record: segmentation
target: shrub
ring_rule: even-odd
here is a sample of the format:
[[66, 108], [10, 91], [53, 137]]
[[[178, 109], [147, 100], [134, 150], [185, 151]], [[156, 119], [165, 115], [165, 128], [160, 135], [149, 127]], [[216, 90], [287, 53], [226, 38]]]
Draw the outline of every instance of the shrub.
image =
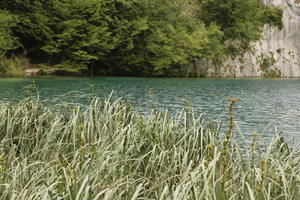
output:
[[25, 69], [29, 64], [27, 59], [15, 57], [16, 58], [0, 58], [0, 76], [7, 77], [21, 77], [25, 75]]

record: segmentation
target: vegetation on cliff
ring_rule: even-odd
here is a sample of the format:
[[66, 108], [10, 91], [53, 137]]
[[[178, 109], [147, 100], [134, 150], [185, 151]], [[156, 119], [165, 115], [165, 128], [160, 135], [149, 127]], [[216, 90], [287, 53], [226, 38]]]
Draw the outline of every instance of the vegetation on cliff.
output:
[[259, 39], [262, 25], [267, 23], [281, 27], [281, 9], [265, 6], [258, 0], [167, 0], [163, 1], [153, 0], [132, 0], [128, 1], [122, 0], [60, 0], [48, 1], [36, 0], [32, 1], [2, 0], [0, 4], [0, 56], [8, 58], [18, 56], [26, 57], [33, 63], [56, 68], [73, 72], [80, 71], [84, 73], [156, 76], [180, 76], [185, 66], [201, 59], [209, 60], [214, 63], [219, 63], [225, 55], [235, 55], [248, 48], [251, 41]]

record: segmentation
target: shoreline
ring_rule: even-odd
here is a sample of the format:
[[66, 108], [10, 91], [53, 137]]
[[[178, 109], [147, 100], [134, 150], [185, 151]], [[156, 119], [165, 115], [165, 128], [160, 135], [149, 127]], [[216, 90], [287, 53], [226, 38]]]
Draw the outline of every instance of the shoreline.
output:
[[45, 78], [84, 78], [92, 79], [97, 78], [119, 78], [148, 79], [200, 79], [223, 80], [252, 80], [250, 79], [257, 80], [296, 80], [300, 79], [300, 77], [282, 77], [278, 78], [260, 77], [189, 77], [179, 76], [181, 77], [171, 76], [160, 77], [152, 76], [141, 76], [111, 75], [99, 75], [91, 77], [90, 76], [62, 75], [27, 75], [29, 76], [25, 76], [13, 77], [14, 76], [8, 77], [1, 77], [0, 75], [0, 79], [10, 79], [14, 78], [27, 79], [32, 79], [36, 78], [40, 79]]

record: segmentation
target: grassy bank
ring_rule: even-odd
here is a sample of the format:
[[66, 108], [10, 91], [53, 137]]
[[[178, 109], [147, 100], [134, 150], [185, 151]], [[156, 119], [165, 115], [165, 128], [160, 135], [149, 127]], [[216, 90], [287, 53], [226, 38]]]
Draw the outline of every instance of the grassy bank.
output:
[[18, 57], [10, 58], [0, 57], [0, 77], [23, 77], [27, 74], [25, 74], [25, 69], [30, 65], [28, 61], [28, 59]]
[[234, 118], [232, 110], [235, 100], [231, 100], [228, 131], [220, 134], [217, 123], [206, 123], [201, 117], [197, 118], [187, 109], [174, 116], [154, 111], [147, 118], [141, 116], [120, 100], [114, 101], [110, 100], [102, 101], [97, 98], [86, 108], [74, 108], [68, 107], [61, 110], [52, 111], [35, 100], [25, 100], [16, 105], [0, 103], [0, 199], [16, 199], [20, 200], [39, 199], [109, 200], [114, 199], [220, 199], [300, 199], [300, 156], [298, 152], [291, 150], [279, 135], [275, 136], [273, 140], [263, 149], [258, 147], [255, 135], [251, 145], [247, 147], [240, 147], [233, 138], [234, 128]]

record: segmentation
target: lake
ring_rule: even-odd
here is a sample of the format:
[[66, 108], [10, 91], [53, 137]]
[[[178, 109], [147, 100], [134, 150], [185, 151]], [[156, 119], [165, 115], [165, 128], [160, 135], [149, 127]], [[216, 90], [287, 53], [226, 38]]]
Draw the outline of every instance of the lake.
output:
[[[150, 110], [153, 104], [160, 110], [168, 109], [173, 113], [180, 110], [187, 104], [191, 105], [196, 113], [205, 115], [208, 120], [215, 120], [222, 121], [225, 125], [227, 122], [229, 99], [237, 97], [238, 101], [234, 108], [235, 116], [241, 131], [250, 142], [253, 132], [263, 133], [264, 138], [270, 138], [274, 133], [275, 126], [282, 130], [284, 137], [292, 143], [294, 139], [295, 147], [300, 148], [300, 79], [189, 79], [165, 78], [164, 79], [148, 78], [95, 78], [91, 79], [85, 78], [38, 78], [33, 80], [35, 80], [41, 99], [50, 105], [63, 103], [86, 104], [90, 102], [91, 96], [95, 95], [106, 99], [114, 89], [116, 97], [122, 97], [126, 100], [132, 103], [135, 109], [146, 115]], [[31, 89], [28, 88], [33, 79], [0, 79], [0, 100], [7, 101], [17, 102], [30, 94]]]

